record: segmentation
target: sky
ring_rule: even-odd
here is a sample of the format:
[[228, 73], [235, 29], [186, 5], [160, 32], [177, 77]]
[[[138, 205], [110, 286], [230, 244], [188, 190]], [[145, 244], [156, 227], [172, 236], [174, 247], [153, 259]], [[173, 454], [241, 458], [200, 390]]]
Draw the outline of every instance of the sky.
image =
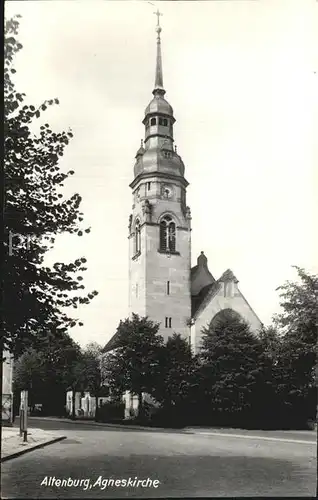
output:
[[87, 291], [97, 290], [100, 294], [89, 304], [70, 312], [82, 320], [85, 326], [70, 330], [72, 337], [82, 345], [95, 341], [104, 346], [114, 333], [120, 320], [128, 316], [128, 219], [131, 212], [132, 196], [129, 184], [133, 179], [134, 157], [144, 135], [142, 122], [145, 108], [151, 99], [154, 83], [156, 40], [154, 11], [158, 6], [161, 10], [163, 70], [166, 98], [173, 107], [176, 121], [174, 128], [175, 143], [185, 164], [185, 175], [189, 183], [187, 201], [192, 213], [192, 266], [201, 250], [205, 252], [210, 270], [216, 279], [229, 267], [237, 277], [240, 289], [264, 324], [269, 324], [273, 314], [279, 311], [278, 286], [297, 277], [293, 265], [318, 273], [317, 216], [317, 114], [318, 109], [317, 84], [318, 59], [317, 55], [318, 3], [312, 0], [159, 1], [151, 5], [146, 1], [116, 0], [56, 1], [6, 1], [5, 15], [22, 14], [18, 39], [24, 46], [16, 57], [16, 84], [20, 92], [26, 92], [28, 104], [38, 105], [44, 100], [57, 97], [61, 104], [49, 108], [42, 119], [56, 131], [72, 129], [74, 136], [60, 163], [62, 169], [76, 171], [65, 187], [65, 197], [77, 192], [81, 194], [86, 226], [92, 230], [83, 237], [60, 235], [54, 249], [47, 256], [46, 263], [69, 262], [85, 255], [88, 261], [84, 281]]

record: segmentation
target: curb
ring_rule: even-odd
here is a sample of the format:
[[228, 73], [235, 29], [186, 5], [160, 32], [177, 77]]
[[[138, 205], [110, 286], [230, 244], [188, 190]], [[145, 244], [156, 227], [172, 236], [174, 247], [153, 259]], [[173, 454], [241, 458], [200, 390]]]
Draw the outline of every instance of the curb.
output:
[[115, 424], [110, 423], [108, 424], [106, 423], [101, 425], [111, 427], [123, 429], [140, 430], [152, 431], [169, 432], [182, 433], [193, 434], [195, 433], [191, 431], [187, 431], [183, 429], [166, 428], [162, 427], [162, 428], [155, 427], [139, 426]]
[[48, 416], [42, 419], [44, 420], [51, 421], [64, 422], [68, 424], [81, 424], [86, 423], [83, 425], [89, 426], [104, 427], [124, 429], [137, 430], [144, 431], [142, 430], [149, 431], [171, 432], [191, 434], [194, 434], [195, 432], [184, 429], [172, 428], [156, 427], [132, 425], [114, 424], [112, 423], [88, 421], [61, 419], [53, 419], [55, 418], [50, 419]]
[[21, 450], [18, 451], [1, 458], [1, 463], [12, 459], [17, 457], [34, 450], [37, 449], [44, 447], [50, 444], [53, 444], [60, 441], [64, 440], [68, 436], [59, 436], [59, 437], [49, 440], [39, 444], [37, 444], [28, 448]]

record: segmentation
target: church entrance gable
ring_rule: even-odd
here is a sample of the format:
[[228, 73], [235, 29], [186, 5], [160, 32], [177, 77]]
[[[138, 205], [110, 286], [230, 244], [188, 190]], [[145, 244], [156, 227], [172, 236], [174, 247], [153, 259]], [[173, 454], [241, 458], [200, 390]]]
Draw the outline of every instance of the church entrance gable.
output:
[[205, 307], [200, 311], [195, 319], [195, 328], [194, 349], [196, 353], [200, 349], [202, 334], [202, 328], [207, 326], [213, 318], [216, 322], [219, 313], [225, 314], [224, 311], [228, 311], [228, 314], [236, 314], [248, 323], [252, 331], [256, 333], [262, 326], [262, 324], [237, 287], [234, 294], [228, 295], [224, 293], [224, 288], [220, 287], [217, 294], [211, 297], [210, 301], [206, 303]]

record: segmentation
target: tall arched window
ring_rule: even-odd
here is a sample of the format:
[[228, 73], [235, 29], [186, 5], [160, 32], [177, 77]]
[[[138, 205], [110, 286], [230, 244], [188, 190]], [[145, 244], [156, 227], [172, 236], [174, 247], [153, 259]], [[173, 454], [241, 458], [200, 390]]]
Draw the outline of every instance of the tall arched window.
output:
[[160, 250], [168, 252], [175, 252], [176, 246], [176, 226], [174, 222], [171, 217], [168, 215], [161, 220], [160, 225]]
[[141, 237], [140, 226], [140, 222], [137, 218], [135, 225], [135, 254], [140, 253], [141, 249]]

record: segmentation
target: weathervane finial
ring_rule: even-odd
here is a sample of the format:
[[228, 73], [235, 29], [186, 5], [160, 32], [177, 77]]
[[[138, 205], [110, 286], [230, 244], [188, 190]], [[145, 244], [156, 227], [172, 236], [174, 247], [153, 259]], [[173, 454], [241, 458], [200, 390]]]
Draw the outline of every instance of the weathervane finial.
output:
[[159, 11], [159, 10], [158, 8], [156, 12], [153, 13], [157, 16], [157, 23], [156, 30], [158, 34], [159, 37], [160, 35], [161, 30], [160, 21], [160, 16], [164, 15]]
[[163, 14], [157, 9], [157, 11], [153, 13], [157, 16], [157, 23], [156, 27], [157, 37], [157, 53], [156, 68], [155, 87], [153, 93], [159, 93], [163, 96], [165, 92], [163, 86], [162, 64], [161, 51], [161, 43], [160, 34], [162, 30], [161, 26], [160, 25], [160, 18]]

